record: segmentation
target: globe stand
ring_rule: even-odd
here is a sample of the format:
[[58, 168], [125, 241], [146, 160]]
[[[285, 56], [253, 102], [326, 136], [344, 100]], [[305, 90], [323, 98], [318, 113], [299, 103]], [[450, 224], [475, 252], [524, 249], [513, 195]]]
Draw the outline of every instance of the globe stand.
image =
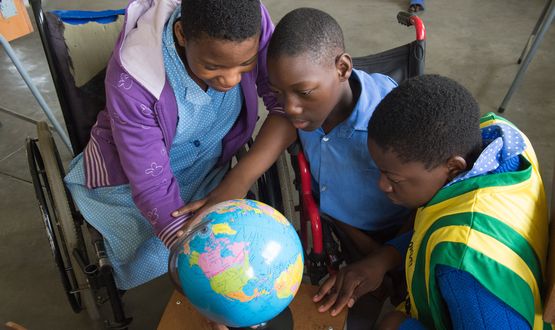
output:
[[286, 307], [282, 312], [272, 319], [260, 325], [249, 327], [239, 328], [235, 328], [229, 327], [230, 330], [250, 330], [254, 329], [259, 330], [293, 330], [293, 319], [291, 311], [289, 307]]

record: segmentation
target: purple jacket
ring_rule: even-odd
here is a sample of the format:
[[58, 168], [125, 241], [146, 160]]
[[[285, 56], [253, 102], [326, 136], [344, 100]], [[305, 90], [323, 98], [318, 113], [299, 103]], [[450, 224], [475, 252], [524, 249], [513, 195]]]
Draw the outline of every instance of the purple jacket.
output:
[[[171, 212], [186, 204], [180, 197], [179, 187], [170, 167], [169, 156], [170, 148], [176, 132], [178, 109], [173, 91], [165, 75], [162, 51], [162, 33], [165, 23], [180, 4], [178, 0], [132, 0], [126, 10], [125, 22], [108, 65], [105, 79], [106, 93], [106, 110], [100, 112], [91, 131], [91, 139], [84, 151], [84, 160], [87, 186], [91, 188], [130, 184], [135, 204], [154, 227], [154, 232], [166, 243], [186, 219], [172, 219]], [[241, 86], [245, 101], [239, 117], [222, 142], [223, 150], [219, 163], [227, 162], [252, 135], [258, 116], [258, 95], [262, 97], [267, 108], [272, 112], [283, 114], [268, 86], [267, 78], [266, 57], [267, 46], [273, 30], [273, 25], [267, 9], [261, 4], [262, 19], [258, 63], [254, 70], [242, 75]]]

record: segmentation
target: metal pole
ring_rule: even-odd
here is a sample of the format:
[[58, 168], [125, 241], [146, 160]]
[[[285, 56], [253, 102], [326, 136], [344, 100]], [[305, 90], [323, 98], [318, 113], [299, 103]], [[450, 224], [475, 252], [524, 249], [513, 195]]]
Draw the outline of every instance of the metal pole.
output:
[[536, 37], [537, 32], [543, 21], [552, 1], [553, 0], [547, 0], [545, 5], [538, 20], [537, 21], [535, 26], [527, 41], [527, 42], [517, 62], [520, 65], [522, 61], [528, 50], [529, 50], [534, 38]]
[[535, 54], [546, 32], [549, 28], [554, 18], [555, 14], [555, 3], [551, 2], [548, 10], [546, 14], [545, 19], [542, 23], [528, 53], [525, 57], [518, 71], [516, 76], [511, 85], [510, 88], [502, 102], [497, 112], [503, 113], [512, 95], [520, 83], [522, 79], [527, 68]]
[[39, 91], [33, 83], [30, 77], [27, 72], [23, 67], [12, 48], [8, 41], [0, 33], [0, 42], [5, 50], [7, 54], [10, 58], [32, 93], [49, 120], [52, 124], [55, 130], [61, 138], [65, 145], [66, 145], [70, 152], [73, 152], [70, 141], [63, 128], [57, 120], [49, 107]]

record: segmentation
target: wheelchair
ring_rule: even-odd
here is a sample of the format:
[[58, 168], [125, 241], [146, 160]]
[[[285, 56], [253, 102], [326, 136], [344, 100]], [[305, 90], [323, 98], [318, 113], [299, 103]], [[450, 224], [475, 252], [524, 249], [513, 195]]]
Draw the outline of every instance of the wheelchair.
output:
[[[87, 223], [77, 209], [64, 183], [65, 170], [49, 126], [46, 122], [38, 122], [37, 127], [37, 138], [28, 138], [26, 142], [28, 162], [36, 196], [49, 243], [69, 304], [74, 312], [86, 311], [92, 320], [103, 319], [107, 328], [126, 329], [133, 319], [125, 313], [122, 302], [123, 292], [116, 287], [111, 264], [107, 257], [103, 239], [100, 233]], [[95, 12], [66, 11], [43, 11], [41, 0], [31, 0], [30, 2], [68, 132], [72, 148], [72, 156], [79, 154], [87, 145], [91, 128], [95, 124], [97, 113], [104, 109], [105, 101], [104, 84], [105, 68], [123, 23], [123, 10]], [[275, 164], [258, 181], [254, 190], [256, 194], [248, 197], [258, 199], [283, 211], [281, 194], [278, 183], [278, 168]], [[100, 306], [109, 304], [112, 316], [106, 318], [100, 311]], [[85, 34], [96, 42], [85, 42], [79, 37]]]
[[[299, 195], [299, 204], [296, 209], [300, 212], [300, 238], [306, 253], [305, 260], [306, 274], [312, 284], [317, 285], [330, 273], [336, 273], [342, 263], [355, 261], [361, 257], [356, 248], [339, 228], [333, 224], [333, 220], [324, 214], [320, 214], [318, 205], [313, 196], [311, 188], [312, 181], [309, 164], [303, 153], [301, 143], [297, 142], [288, 149], [294, 171], [295, 187]], [[398, 22], [406, 26], [414, 26], [416, 33], [416, 41], [376, 54], [353, 58], [353, 67], [371, 73], [381, 73], [389, 76], [399, 83], [408, 78], [424, 74], [426, 39], [425, 27], [422, 21], [417, 15], [399, 11], [397, 18]]]

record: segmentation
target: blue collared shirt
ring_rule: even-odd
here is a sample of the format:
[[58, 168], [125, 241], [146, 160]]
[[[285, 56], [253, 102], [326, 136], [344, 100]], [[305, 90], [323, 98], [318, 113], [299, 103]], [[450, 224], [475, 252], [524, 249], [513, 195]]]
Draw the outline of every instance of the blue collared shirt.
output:
[[367, 128], [368, 122], [376, 106], [396, 85], [395, 81], [387, 76], [379, 74], [370, 74], [354, 69], [351, 78], [360, 83], [361, 91], [359, 98], [350, 116], [326, 134], [321, 127], [311, 132], [299, 130], [299, 135], [306, 156], [309, 162], [313, 180], [312, 188], [316, 198], [319, 198], [321, 211], [336, 219], [360, 229], [368, 231], [380, 230], [403, 223], [402, 217], [408, 213], [406, 209], [393, 204], [379, 188], [378, 183], [380, 173], [376, 165], [370, 156], [367, 145]]

